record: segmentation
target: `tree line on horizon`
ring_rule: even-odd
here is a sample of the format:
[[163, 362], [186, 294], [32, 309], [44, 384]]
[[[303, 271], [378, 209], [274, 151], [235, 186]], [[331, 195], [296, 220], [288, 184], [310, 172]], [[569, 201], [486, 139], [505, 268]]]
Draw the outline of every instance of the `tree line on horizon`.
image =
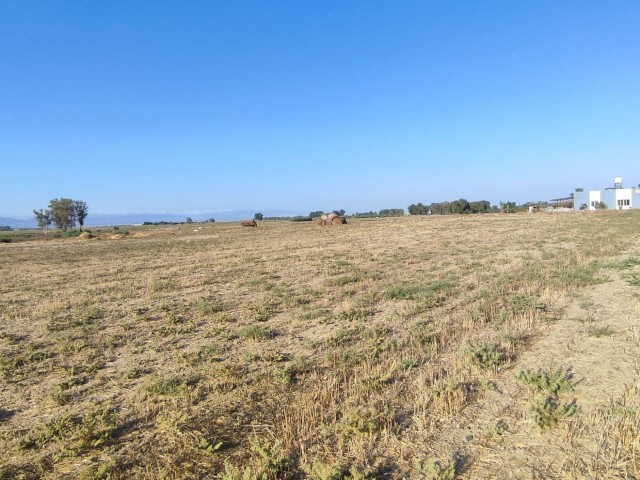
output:
[[527, 211], [530, 207], [534, 207], [538, 209], [548, 207], [549, 203], [545, 201], [531, 202], [527, 202], [521, 205], [517, 205], [516, 202], [506, 201], [500, 201], [498, 205], [493, 205], [488, 201], [484, 200], [474, 201], [469, 201], [462, 198], [454, 201], [436, 202], [427, 205], [421, 203], [413, 204], [408, 207], [408, 211], [410, 215], [439, 215], [462, 214], [491, 213], [513, 213], [523, 211]]
[[485, 213], [498, 210], [498, 207], [492, 207], [490, 202], [485, 200], [473, 201], [469, 202], [468, 200], [462, 198], [454, 201], [434, 202], [428, 205], [420, 203], [409, 205], [408, 210], [410, 215], [425, 215], [432, 214], [437, 215], [460, 214]]

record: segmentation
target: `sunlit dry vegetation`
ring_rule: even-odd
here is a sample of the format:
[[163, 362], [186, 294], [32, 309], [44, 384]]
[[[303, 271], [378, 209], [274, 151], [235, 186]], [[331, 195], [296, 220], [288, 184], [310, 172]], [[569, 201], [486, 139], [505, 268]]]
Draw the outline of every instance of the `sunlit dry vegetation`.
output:
[[[320, 228], [308, 223], [264, 222], [249, 230], [234, 224], [209, 224], [201, 227], [129, 228], [128, 234], [102, 234], [88, 240], [65, 238], [0, 244], [0, 443], [0, 478], [76, 478], [145, 479], [168, 478], [271, 479], [464, 478], [487, 447], [509, 434], [510, 425], [523, 419], [547, 435], [561, 427], [576, 458], [555, 473], [572, 478], [616, 478], [617, 472], [640, 473], [638, 392], [630, 386], [594, 411], [581, 411], [581, 399], [572, 397], [577, 373], [562, 363], [561, 351], [554, 371], [517, 363], [522, 355], [543, 339], [571, 301], [591, 304], [578, 296], [587, 287], [608, 281], [607, 269], [617, 269], [635, 290], [640, 261], [633, 253], [640, 231], [638, 212], [608, 212], [600, 214], [487, 215], [350, 220], [348, 225]], [[523, 391], [530, 391], [531, 403], [511, 418], [485, 418], [471, 410], [504, 379], [517, 377]], [[593, 340], [610, 341], [617, 329], [614, 324], [592, 326]], [[484, 434], [471, 440], [464, 429], [482, 422]]]

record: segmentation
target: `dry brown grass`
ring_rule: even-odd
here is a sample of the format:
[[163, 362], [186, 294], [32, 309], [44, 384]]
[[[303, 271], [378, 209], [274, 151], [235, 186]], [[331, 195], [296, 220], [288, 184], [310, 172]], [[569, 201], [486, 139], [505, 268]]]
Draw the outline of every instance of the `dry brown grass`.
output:
[[[457, 216], [353, 220], [341, 229], [317, 229], [310, 223], [262, 222], [259, 229], [244, 229], [238, 224], [205, 225], [197, 233], [191, 228], [131, 229], [131, 235], [101, 236], [80, 243], [72, 238], [0, 245], [0, 440], [5, 450], [0, 462], [0, 478], [430, 478], [426, 465], [436, 460], [453, 475], [464, 479], [495, 442], [489, 434], [471, 441], [463, 429], [488, 421], [480, 405], [503, 379], [512, 378], [520, 358], [543, 339], [578, 291], [607, 279], [597, 262], [637, 247], [640, 219], [638, 212], [609, 212], [602, 214]], [[606, 404], [560, 424], [572, 441], [565, 448], [575, 452], [575, 460], [548, 468], [559, 478], [582, 478], [613, 470], [638, 476], [638, 397], [633, 388], [624, 390], [623, 409]], [[505, 423], [528, 422], [526, 410], [505, 411]], [[614, 456], [601, 453], [613, 444]]]

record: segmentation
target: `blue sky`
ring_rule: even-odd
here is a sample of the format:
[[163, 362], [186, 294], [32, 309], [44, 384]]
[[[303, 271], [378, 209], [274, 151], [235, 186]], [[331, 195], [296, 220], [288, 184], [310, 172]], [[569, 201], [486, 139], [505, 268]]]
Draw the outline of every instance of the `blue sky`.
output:
[[45, 207], [50, 199], [62, 196], [85, 200], [93, 213], [172, 212], [191, 213], [227, 210], [287, 210], [298, 213], [345, 208], [350, 213], [460, 198], [517, 201], [542, 200], [570, 194], [574, 187], [606, 187], [619, 175], [627, 186], [640, 184], [640, 1], [628, 1], [325, 1], [319, 2], [111, 1], [107, 2], [6, 0], [0, 5], [0, 216], [29, 217], [33, 208]]

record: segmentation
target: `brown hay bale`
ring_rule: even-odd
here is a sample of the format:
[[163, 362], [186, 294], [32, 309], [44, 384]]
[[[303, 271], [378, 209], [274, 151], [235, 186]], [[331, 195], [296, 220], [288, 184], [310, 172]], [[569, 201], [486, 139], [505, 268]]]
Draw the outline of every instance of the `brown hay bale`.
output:
[[339, 217], [336, 217], [331, 220], [331, 225], [333, 226], [337, 225], [341, 225], [342, 223]]
[[322, 221], [327, 220], [327, 214], [322, 214], [320, 218], [321, 218]]
[[88, 232], [82, 232], [78, 237], [79, 240], [86, 240], [94, 237]]
[[326, 225], [325, 220], [324, 220], [320, 218], [321, 219], [317, 219], [315, 223], [316, 223], [317, 226], [324, 226]]
[[327, 220], [328, 220], [332, 221], [333, 219], [338, 217], [338, 215], [334, 213], [331, 213], [327, 215]]

